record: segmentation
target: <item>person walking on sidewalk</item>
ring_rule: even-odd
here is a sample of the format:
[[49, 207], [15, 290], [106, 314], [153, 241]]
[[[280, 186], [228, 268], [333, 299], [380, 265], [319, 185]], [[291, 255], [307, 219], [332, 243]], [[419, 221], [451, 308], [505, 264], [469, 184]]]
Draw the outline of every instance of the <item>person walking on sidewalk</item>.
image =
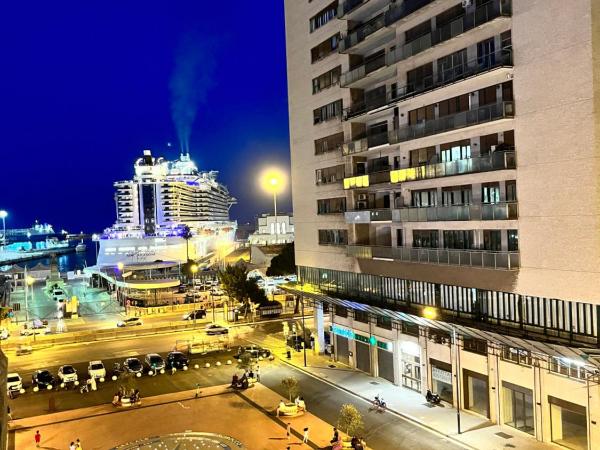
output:
[[200, 386], [198, 382], [196, 385], [195, 398], [199, 398], [201, 393], [200, 388]]
[[291, 423], [287, 423], [287, 428], [286, 433], [288, 442], [290, 441], [291, 437]]
[[36, 445], [36, 447], [39, 447], [40, 445], [41, 439], [41, 435], [38, 429], [35, 434], [34, 438]]
[[309, 440], [309, 428], [307, 427], [305, 427], [303, 431], [304, 431], [303, 436], [303, 444], [307, 444]]
[[255, 375], [257, 382], [260, 382], [260, 366], [258, 365], [256, 366]]

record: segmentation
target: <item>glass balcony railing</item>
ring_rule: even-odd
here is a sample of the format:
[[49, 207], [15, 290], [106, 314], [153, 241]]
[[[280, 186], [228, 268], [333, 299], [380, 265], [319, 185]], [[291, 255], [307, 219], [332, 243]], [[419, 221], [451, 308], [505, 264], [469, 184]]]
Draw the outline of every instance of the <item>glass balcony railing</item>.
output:
[[460, 221], [483, 220], [513, 220], [518, 218], [518, 204], [515, 202], [505, 202], [493, 204], [463, 205], [420, 207], [407, 207], [394, 209], [392, 216], [394, 222], [421, 222], [444, 221]]
[[365, 174], [344, 178], [344, 189], [362, 188], [367, 187], [373, 184], [384, 183], [388, 183], [390, 180], [390, 174], [389, 169], [382, 169]]
[[464, 15], [447, 24], [404, 45], [397, 48], [388, 54], [387, 61], [388, 65], [394, 64], [400, 61], [417, 54], [440, 43], [453, 38], [465, 32], [497, 18], [501, 16], [510, 16], [512, 13], [512, 7], [511, 0], [492, 0], [475, 9], [475, 11]]
[[345, 217], [346, 223], [355, 224], [365, 223], [380, 222], [388, 222], [392, 221], [392, 210], [388, 208], [383, 209], [376, 209], [354, 210], [345, 212]]
[[349, 71], [342, 74], [340, 83], [341, 87], [345, 87], [350, 84], [363, 78], [367, 75], [385, 66], [386, 66], [386, 58], [385, 54], [381, 54], [381, 55], [356, 67]]
[[399, 20], [403, 19], [409, 15], [425, 6], [434, 1], [435, 0], [405, 0], [397, 5], [393, 4], [387, 12], [386, 10], [386, 25], [391, 25]]
[[389, 135], [387, 131], [382, 132], [363, 137], [362, 136], [357, 139], [350, 142], [344, 143], [342, 146], [342, 151], [343, 155], [348, 155], [365, 151], [370, 148], [379, 147], [377, 146], [388, 144], [389, 142]]
[[369, 0], [346, 0], [345, 2], [340, 2], [338, 6], [337, 17], [341, 18], [359, 6], [367, 2]]
[[412, 140], [449, 131], [492, 121], [502, 119], [514, 117], [514, 102], [510, 101], [505, 101], [497, 103], [483, 106], [472, 110], [464, 111], [411, 125], [405, 125], [396, 130], [391, 131], [389, 139], [391, 144]]
[[383, 246], [354, 245], [347, 245], [347, 255], [362, 259], [381, 259], [430, 264], [461, 266], [506, 270], [517, 270], [520, 266], [520, 257], [519, 252], [509, 251], [467, 250], [436, 248], [397, 247]]
[[390, 183], [398, 183], [466, 174], [470, 173], [483, 172], [495, 170], [512, 169], [516, 168], [515, 152], [511, 151], [495, 151], [489, 155], [478, 157], [408, 168], [393, 170], [390, 173]]
[[348, 33], [339, 43], [339, 52], [342, 53], [361, 42], [365, 40], [368, 36], [385, 27], [385, 16], [383, 13], [378, 16], [363, 24]]
[[[420, 94], [490, 71], [499, 67], [513, 67], [512, 47], [507, 47], [499, 51], [469, 60], [443, 69], [434, 76], [432, 75], [393, 90], [388, 90], [387, 94], [373, 99], [369, 102], [361, 101], [355, 102], [345, 110], [344, 118], [347, 120], [385, 105], [389, 105]], [[364, 71], [361, 73], [352, 71], [342, 74], [342, 81], [347, 74], [347, 85], [367, 75]], [[341, 86], [344, 87], [344, 81]]]

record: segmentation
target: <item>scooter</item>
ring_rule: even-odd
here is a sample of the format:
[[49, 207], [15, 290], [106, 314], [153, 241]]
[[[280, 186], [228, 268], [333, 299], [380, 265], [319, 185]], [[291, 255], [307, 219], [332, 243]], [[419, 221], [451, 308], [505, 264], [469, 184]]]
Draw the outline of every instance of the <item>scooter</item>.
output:
[[425, 397], [426, 397], [427, 402], [428, 402], [435, 405], [440, 403], [440, 396], [437, 394], [432, 393], [431, 390], [428, 389]]
[[379, 411], [383, 411], [387, 406], [387, 405], [383, 398], [376, 395], [372, 403], [374, 408]]

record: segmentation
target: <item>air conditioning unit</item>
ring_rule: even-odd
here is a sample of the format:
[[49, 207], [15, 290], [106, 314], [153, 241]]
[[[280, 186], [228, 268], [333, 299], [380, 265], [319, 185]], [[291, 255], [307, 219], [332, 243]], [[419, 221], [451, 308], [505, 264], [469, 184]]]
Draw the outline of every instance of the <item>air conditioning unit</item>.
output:
[[367, 194], [363, 193], [357, 195], [359, 196], [357, 197], [358, 201], [366, 201], [367, 199]]

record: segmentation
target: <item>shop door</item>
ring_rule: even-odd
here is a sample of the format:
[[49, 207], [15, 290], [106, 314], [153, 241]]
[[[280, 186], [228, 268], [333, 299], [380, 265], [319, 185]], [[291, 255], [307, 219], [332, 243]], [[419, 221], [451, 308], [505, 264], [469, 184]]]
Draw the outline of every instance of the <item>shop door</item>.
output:
[[348, 365], [349, 363], [349, 352], [348, 339], [342, 336], [336, 335], [335, 343], [337, 350], [337, 360], [342, 363]]
[[356, 365], [357, 369], [367, 373], [371, 373], [370, 366], [370, 345], [362, 343], [358, 341], [355, 341], [356, 345]]
[[464, 396], [465, 409], [470, 410], [489, 418], [489, 397], [488, 376], [464, 369], [463, 370]]
[[438, 394], [442, 400], [452, 404], [453, 402], [452, 370], [451, 365], [443, 362], [432, 359], [430, 359], [431, 373], [432, 384], [433, 392]]
[[534, 420], [533, 395], [531, 390], [523, 387], [517, 386], [507, 382], [503, 382], [504, 423], [519, 430], [534, 435]]
[[378, 348], [378, 369], [379, 377], [383, 378], [393, 383], [394, 381], [393, 353], [383, 349]]

